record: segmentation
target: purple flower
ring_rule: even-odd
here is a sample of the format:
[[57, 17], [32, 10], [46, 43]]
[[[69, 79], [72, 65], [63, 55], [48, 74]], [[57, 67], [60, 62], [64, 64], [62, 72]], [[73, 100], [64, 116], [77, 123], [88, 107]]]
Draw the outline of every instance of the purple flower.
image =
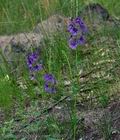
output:
[[83, 36], [81, 36], [78, 40], [78, 44], [83, 45], [85, 42], [85, 40]]
[[78, 18], [74, 19], [74, 22], [77, 24], [79, 24], [79, 26], [82, 32], [87, 32], [88, 30], [85, 24], [81, 18], [80, 17], [76, 17]]
[[39, 53], [36, 51], [37, 52], [29, 53], [27, 57], [27, 58], [26, 62], [27, 60], [27, 64], [30, 72], [30, 78], [31, 80], [35, 80], [35, 76], [36, 72], [37, 72], [43, 69], [43, 65], [42, 64], [38, 64], [37, 62], [39, 57]]
[[77, 49], [76, 48], [78, 45], [78, 41], [76, 39], [72, 38], [70, 38], [69, 43], [69, 47], [73, 49]]
[[45, 91], [49, 93], [56, 93], [56, 90], [54, 86], [50, 86], [46, 83], [45, 82], [44, 89]]
[[68, 30], [73, 36], [77, 35], [78, 31], [78, 29], [74, 27], [74, 25], [73, 24], [69, 24], [68, 26]]
[[56, 82], [55, 77], [51, 74], [45, 74], [44, 77], [45, 82], [49, 83], [47, 82], [49, 82], [53, 84], [57, 83]]
[[36, 52], [32, 53], [27, 56], [27, 64], [30, 65], [34, 63], [36, 60], [37, 62], [38, 57], [38, 53]]
[[56, 83], [56, 81], [55, 77], [51, 74], [45, 74], [44, 77], [45, 85], [44, 86], [44, 90], [49, 93], [55, 93], [56, 91], [55, 87]]
[[36, 52], [34, 52], [30, 54], [27, 56], [27, 64], [28, 66], [30, 71], [37, 71], [42, 70], [42, 64], [35, 64], [37, 61], [39, 57], [39, 54]]
[[68, 25], [68, 31], [70, 32], [71, 36], [69, 40], [69, 47], [73, 49], [76, 49], [78, 45], [82, 45], [86, 43], [85, 42], [84, 33], [88, 32], [88, 30], [86, 26], [80, 17], [78, 17], [74, 19], [71, 19], [70, 23]]
[[69, 43], [69, 47], [72, 49], [76, 49], [78, 45], [82, 45], [86, 42], [85, 41], [83, 37], [82, 35], [81, 37], [77, 39], [78, 38], [73, 37], [75, 38], [72, 37], [70, 38]]
[[30, 66], [29, 69], [34, 72], [37, 71], [35, 72], [42, 70], [43, 69], [42, 64], [37, 64], [34, 66]]

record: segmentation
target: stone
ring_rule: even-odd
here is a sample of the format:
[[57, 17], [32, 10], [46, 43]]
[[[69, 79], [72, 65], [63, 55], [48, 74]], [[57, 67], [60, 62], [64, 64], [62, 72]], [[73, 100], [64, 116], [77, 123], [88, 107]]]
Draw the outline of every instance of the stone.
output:
[[36, 26], [33, 31], [32, 31], [28, 33], [20, 33], [13, 35], [7, 36], [0, 36], [0, 48], [1, 48], [4, 55], [7, 59], [11, 58], [8, 56], [12, 54], [10, 53], [23, 53], [23, 54], [27, 53], [30, 49], [35, 48], [42, 47], [44, 40], [47, 34], [49, 37], [52, 36], [55, 32], [59, 31], [59, 32], [64, 30], [65, 25], [65, 21], [68, 19], [59, 15], [54, 15], [48, 18], [48, 19], [43, 21], [37, 25]]
[[54, 33], [58, 31], [61, 32], [65, 30], [66, 20], [67, 22], [68, 18], [60, 15], [54, 15], [52, 16], [51, 16], [46, 20], [43, 21], [37, 25], [36, 26], [33, 31], [33, 32], [38, 33], [42, 33], [44, 35], [52, 35], [50, 34]]
[[90, 4], [86, 6], [79, 12], [79, 16], [82, 17], [85, 22], [92, 31], [94, 30], [99, 31], [105, 27], [105, 28], [108, 27], [112, 28], [113, 26], [113, 28], [118, 27], [120, 27], [120, 20], [117, 19], [110, 15], [107, 9], [104, 8], [104, 7], [97, 3], [93, 3], [91, 4]]

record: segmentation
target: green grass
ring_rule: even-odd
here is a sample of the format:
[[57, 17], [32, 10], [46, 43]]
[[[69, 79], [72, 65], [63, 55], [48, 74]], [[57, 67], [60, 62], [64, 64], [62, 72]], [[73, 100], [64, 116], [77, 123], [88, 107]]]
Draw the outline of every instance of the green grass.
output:
[[[89, 106], [95, 106], [97, 103], [97, 106], [106, 107], [108, 104], [111, 97], [110, 89], [119, 81], [118, 75], [116, 73], [116, 67], [120, 66], [119, 55], [120, 53], [119, 48], [119, 44], [114, 44], [118, 47], [111, 49], [108, 54], [101, 56], [100, 50], [104, 48], [109, 49], [109, 45], [104, 43], [97, 43], [99, 44], [92, 43], [97, 37], [113, 35], [115, 40], [119, 40], [119, 31], [116, 33], [114, 29], [110, 31], [102, 31], [96, 35], [87, 35], [89, 49], [82, 47], [78, 47], [76, 51], [73, 51], [69, 49], [67, 40], [62, 35], [56, 34], [52, 40], [48, 38], [45, 41], [46, 47], [43, 48], [41, 55], [41, 57], [44, 61], [45, 68], [48, 73], [53, 73], [58, 81], [56, 94], [48, 94], [44, 92], [43, 87], [43, 75], [45, 72], [44, 70], [38, 73], [37, 72], [37, 77], [38, 83], [30, 81], [29, 76], [29, 72], [26, 66], [24, 58], [19, 68], [23, 73], [20, 78], [24, 79], [27, 89], [21, 89], [17, 84], [16, 77], [16, 73], [13, 75], [11, 75], [7, 62], [3, 59], [4, 63], [0, 70], [0, 107], [7, 108], [10, 110], [12, 110], [14, 106], [17, 106], [16, 116], [22, 118], [20, 126], [28, 125], [24, 132], [32, 133], [35, 131], [38, 133], [45, 135], [47, 140], [62, 140], [63, 137], [70, 133], [69, 138], [75, 140], [77, 136], [77, 126], [78, 122], [76, 106], [77, 102], [81, 102]], [[77, 16], [79, 11], [87, 4], [91, 1], [77, 0], [58, 0], [55, 6], [54, 2], [49, 8], [48, 6], [47, 12], [41, 0], [0, 0], [0, 35], [15, 34], [21, 32], [26, 32], [32, 30], [37, 23], [45, 19], [49, 16], [53, 14], [61, 14], [67, 16]], [[52, 105], [59, 101], [63, 96], [70, 96], [71, 101], [64, 103], [69, 111], [70, 119], [67, 130], [66, 131], [66, 126], [67, 122], [63, 125], [59, 122], [56, 117], [52, 115], [51, 116], [49, 112], [41, 113]], [[109, 10], [112, 15], [117, 17], [120, 13], [119, 9], [120, 3], [115, 0], [109, 1], [111, 0], [90, 0], [93, 2], [98, 2], [105, 6]], [[11, 126], [12, 124], [15, 131], [16, 127], [16, 122], [13, 120], [4, 125], [4, 127], [0, 129], [3, 139], [7, 136], [10, 138], [18, 139], [12, 135], [8, 135], [13, 133]], [[41, 114], [44, 115], [48, 115], [48, 117], [45, 117], [43, 122], [39, 121], [29, 125], [27, 119], [30, 115], [37, 116]], [[82, 67], [84, 72], [88, 74], [88, 79], [85, 83], [80, 82], [78, 73]], [[99, 60], [104, 61], [111, 58], [115, 58], [115, 63], [112, 63], [112, 68], [109, 63], [103, 63], [99, 65], [95, 65]], [[71, 83], [66, 89], [64, 86], [64, 79], [66, 75], [67, 79]], [[108, 80], [104, 79], [103, 72], [107, 72], [104, 75], [111, 74], [112, 79]], [[31, 110], [26, 111], [26, 107], [28, 103], [33, 103]], [[84, 134], [84, 124], [82, 124], [81, 129], [81, 138]], [[40, 94], [37, 94], [36, 83], [39, 90]], [[64, 75], [62, 72], [62, 68], [66, 68]], [[36, 108], [40, 107], [42, 108], [37, 113]], [[38, 107], [37, 103], [35, 103], [40, 101], [41, 105]], [[100, 75], [97, 77], [91, 77], [93, 75]], [[62, 132], [66, 134], [61, 137]], [[92, 71], [92, 74], [88, 72]], [[43, 102], [44, 108], [42, 105]]]
[[112, 1], [106, 0], [107, 1], [101, 0], [85, 0], [87, 1], [81, 0], [59, 0], [54, 4], [53, 2], [48, 9], [47, 13], [46, 14], [45, 6], [41, 0], [9, 0], [0, 0], [0, 34], [10, 34], [20, 32], [28, 31], [32, 30], [35, 25], [42, 20], [47, 18], [49, 15], [59, 13], [63, 14], [67, 16], [72, 16], [77, 15], [77, 11], [78, 12], [83, 8], [85, 4], [87, 4], [92, 1], [96, 3], [96, 2], [100, 3], [105, 6], [105, 8], [109, 9], [110, 14], [117, 17], [120, 15], [120, 11], [119, 9], [120, 5], [120, 1], [116, 2], [116, 0], [110, 0]]

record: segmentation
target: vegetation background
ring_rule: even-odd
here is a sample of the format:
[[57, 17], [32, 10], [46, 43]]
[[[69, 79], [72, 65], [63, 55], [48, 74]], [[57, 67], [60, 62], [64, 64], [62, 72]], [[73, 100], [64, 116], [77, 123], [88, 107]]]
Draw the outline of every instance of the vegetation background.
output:
[[[109, 102], [112, 98], [112, 93], [114, 90], [118, 92], [120, 89], [120, 81], [118, 76], [116, 73], [116, 63], [119, 67], [120, 63], [120, 58], [119, 60], [120, 50], [119, 52], [120, 44], [116, 41], [119, 41], [120, 34], [118, 30], [113, 29], [112, 33], [107, 32], [105, 36], [111, 35], [117, 43], [113, 46], [117, 46], [114, 53], [114, 49], [110, 49], [109, 59], [114, 58], [116, 61], [111, 70], [111, 76], [113, 73], [113, 79], [112, 83], [105, 81], [102, 76], [101, 80], [97, 79], [93, 85], [90, 78], [89, 81], [86, 85], [81, 85], [78, 88], [74, 82], [78, 82], [79, 80], [74, 81], [71, 87], [73, 93], [66, 91], [63, 85], [63, 77], [61, 73], [61, 66], [66, 65], [68, 69], [66, 74], [68, 77], [68, 81], [70, 81], [72, 76], [76, 75], [79, 71], [79, 67], [83, 67], [85, 71], [89, 73], [93, 66], [93, 62], [97, 62], [99, 60], [106, 60], [109, 56], [102, 57], [96, 53], [103, 48], [103, 46], [109, 49], [108, 45], [104, 43], [95, 44], [91, 42], [97, 38], [95, 37], [101, 37], [101, 35], [105, 35], [105, 32], [101, 33], [98, 35], [92, 36], [89, 40], [89, 45], [94, 47], [89, 49], [92, 53], [91, 52], [90, 56], [83, 55], [83, 52], [78, 47], [78, 51], [71, 52], [68, 48], [68, 43], [65, 38], [58, 35], [52, 40], [48, 38], [45, 41], [46, 46], [50, 46], [47, 48], [45, 48], [44, 52], [41, 57], [44, 58], [48, 72], [55, 74], [55, 75], [60, 83], [60, 87], [58, 83], [58, 93], [54, 95], [50, 95], [45, 93], [42, 88], [43, 81], [39, 78], [43, 73], [38, 74], [38, 79], [41, 85], [39, 85], [40, 91], [42, 91], [41, 95], [34, 94], [36, 89], [35, 88], [35, 83], [31, 83], [29, 79], [29, 75], [24, 61], [23, 67], [21, 68], [23, 72], [23, 76], [27, 86], [27, 90], [22, 90], [18, 87], [15, 75], [11, 75], [9, 66], [4, 58], [1, 53], [4, 63], [1, 63], [0, 70], [0, 113], [4, 113], [2, 120], [0, 115], [1, 122], [0, 126], [0, 130], [1, 140], [18, 139], [24, 140], [29, 139], [40, 139], [39, 136], [44, 138], [40, 140], [61, 140], [65, 139], [74, 140], [80, 138], [84, 138], [85, 134], [84, 130], [85, 128], [82, 119], [78, 120], [77, 115], [79, 116], [76, 107], [80, 100], [84, 104], [90, 109], [99, 107], [104, 108], [109, 104]], [[67, 17], [76, 17], [81, 9], [82, 10], [88, 3], [98, 3], [104, 6], [115, 19], [120, 18], [120, 1], [112, 0], [0, 0], [0, 36], [8, 35], [31, 31], [36, 25], [46, 19], [52, 15], [57, 14], [63, 15]], [[100, 133], [105, 140], [110, 140], [111, 138], [112, 128], [110, 118], [109, 119], [105, 119], [98, 125]], [[61, 102], [61, 97], [69, 96], [70, 94], [70, 99], [60, 105], [65, 109], [67, 109], [63, 112], [50, 114], [49, 111], [50, 107], [55, 104]], [[56, 115], [60, 116], [60, 118], [65, 117], [69, 114], [70, 118], [70, 122], [66, 122], [62, 123], [58, 121]], [[82, 95], [78, 93], [81, 88], [85, 90], [93, 89], [93, 92], [88, 92]], [[33, 124], [29, 124], [35, 119], [39, 116], [41, 116], [41, 114], [45, 117], [40, 117], [42, 120], [33, 121]], [[107, 71], [110, 65], [106, 64], [100, 65]], [[21, 130], [21, 133], [13, 133], [17, 130]], [[78, 121], [80, 121], [80, 127], [78, 132]], [[98, 101], [94, 100], [98, 95]], [[67, 115], [66, 110], [69, 110]], [[116, 98], [119, 97], [115, 94]], [[25, 129], [20, 129], [25, 127]], [[89, 103], [86, 102], [89, 100]]]
[[106, 9], [109, 9], [110, 14], [116, 17], [119, 17], [120, 13], [119, 6], [120, 8], [120, 2], [115, 0], [9, 0], [0, 0], [0, 34], [11, 34], [19, 32], [29, 31], [33, 29], [37, 23], [41, 21], [51, 15], [59, 13], [64, 15], [67, 16], [73, 16], [85, 6], [85, 4], [88, 4], [92, 2], [96, 3], [100, 3], [102, 6], [103, 4]]

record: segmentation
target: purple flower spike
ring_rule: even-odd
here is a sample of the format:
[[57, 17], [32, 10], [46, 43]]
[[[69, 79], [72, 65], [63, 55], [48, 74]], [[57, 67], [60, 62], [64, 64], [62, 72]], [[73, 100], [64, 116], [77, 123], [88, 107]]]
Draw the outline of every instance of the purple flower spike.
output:
[[81, 36], [78, 41], [78, 44], [82, 45], [85, 44], [85, 38], [84, 40], [83, 36]]
[[80, 17], [78, 17], [74, 19], [71, 19], [68, 25], [68, 31], [70, 32], [71, 36], [69, 40], [69, 47], [72, 49], [76, 49], [78, 45], [82, 45], [85, 44], [85, 40], [84, 36], [87, 31], [88, 33], [88, 30], [86, 26]]
[[75, 20], [75, 23], [79, 24], [80, 28], [82, 32], [87, 32], [88, 30], [85, 24], [81, 18], [79, 17], [78, 16]]
[[78, 29], [73, 26], [75, 25], [71, 24], [69, 25], [68, 26], [68, 30], [73, 36], [77, 35], [78, 31]]
[[56, 90], [54, 86], [51, 87], [47, 84], [44, 85], [44, 90], [49, 93], [56, 93]]
[[35, 62], [36, 64], [36, 60], [37, 61], [39, 56], [37, 52], [35, 52], [30, 54], [29, 54], [27, 58], [27, 64], [29, 68], [30, 71], [37, 71], [42, 70], [42, 64], [38, 64], [34, 65]]
[[76, 48], [78, 45], [78, 41], [76, 39], [72, 38], [69, 40], [69, 47], [72, 49], [76, 49]]
[[56, 81], [55, 77], [51, 74], [45, 74], [44, 77], [45, 85], [44, 86], [44, 90], [49, 93], [56, 93], [55, 84], [56, 86]]
[[37, 72], [43, 69], [43, 65], [41, 64], [37, 64], [38, 58], [39, 58], [39, 54], [37, 51], [29, 54], [28, 54], [27, 58], [26, 62], [27, 60], [27, 64], [30, 72], [30, 78], [31, 80], [35, 80], [35, 76], [36, 72]]
[[38, 57], [38, 53], [36, 52], [29, 54], [27, 58], [27, 63], [28, 65], [33, 64], [36, 60], [37, 62]]
[[32, 67], [32, 71], [39, 71], [43, 69], [42, 64], [38, 64]]
[[53, 84], [57, 83], [56, 82], [55, 77], [51, 74], [45, 74], [44, 77], [45, 82], [49, 82]]

